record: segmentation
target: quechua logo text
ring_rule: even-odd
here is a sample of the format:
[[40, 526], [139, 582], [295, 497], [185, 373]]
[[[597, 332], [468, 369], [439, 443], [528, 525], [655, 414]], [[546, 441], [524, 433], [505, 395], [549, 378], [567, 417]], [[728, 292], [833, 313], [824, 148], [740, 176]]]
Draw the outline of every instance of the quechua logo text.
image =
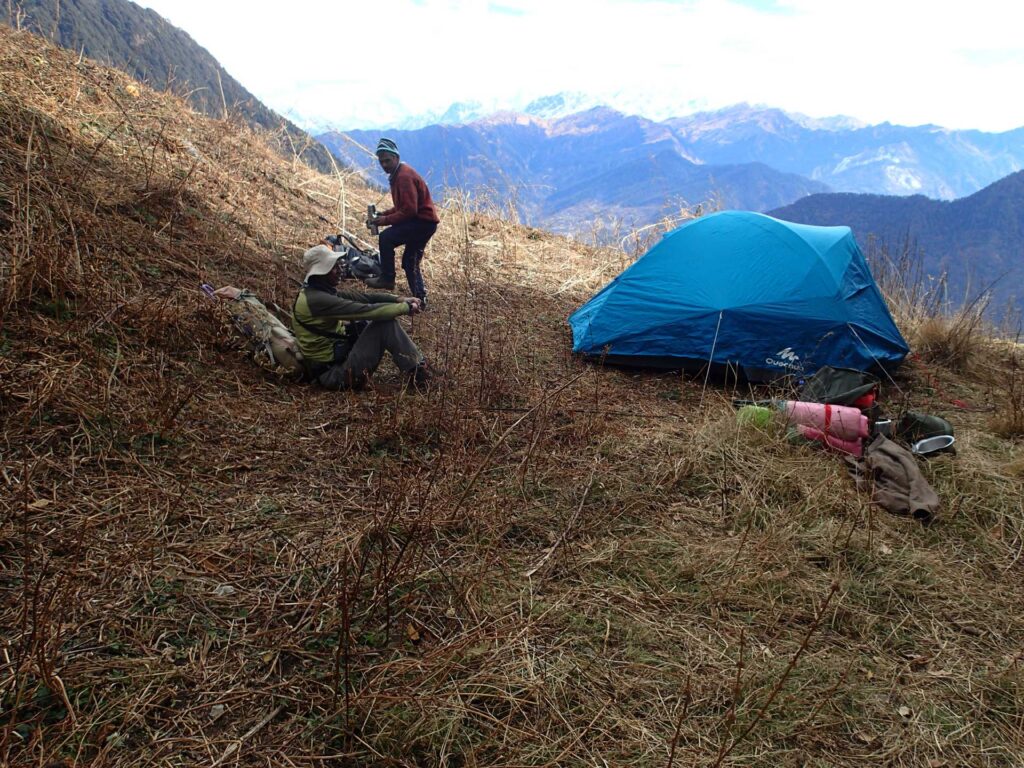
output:
[[774, 357], [769, 357], [764, 361], [770, 366], [783, 368], [795, 371], [801, 371], [803, 367], [797, 354], [793, 351], [791, 347], [786, 347], [776, 353]]

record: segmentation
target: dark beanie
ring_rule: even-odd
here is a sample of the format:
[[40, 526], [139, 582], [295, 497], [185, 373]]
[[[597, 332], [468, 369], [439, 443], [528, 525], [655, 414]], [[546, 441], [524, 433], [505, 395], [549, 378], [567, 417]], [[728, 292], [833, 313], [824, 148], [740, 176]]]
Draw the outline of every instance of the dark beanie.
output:
[[393, 154], [399, 156], [398, 148], [395, 142], [388, 138], [381, 138], [378, 143], [376, 150], [376, 153], [384, 152], [388, 152]]

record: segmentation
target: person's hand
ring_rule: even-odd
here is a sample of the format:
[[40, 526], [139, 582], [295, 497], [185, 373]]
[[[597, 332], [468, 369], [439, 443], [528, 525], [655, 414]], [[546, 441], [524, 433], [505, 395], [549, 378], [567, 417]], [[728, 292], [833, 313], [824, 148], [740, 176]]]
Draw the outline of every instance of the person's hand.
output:
[[410, 308], [410, 314], [418, 314], [422, 308], [421, 303], [419, 299], [414, 297], [406, 297], [402, 299]]

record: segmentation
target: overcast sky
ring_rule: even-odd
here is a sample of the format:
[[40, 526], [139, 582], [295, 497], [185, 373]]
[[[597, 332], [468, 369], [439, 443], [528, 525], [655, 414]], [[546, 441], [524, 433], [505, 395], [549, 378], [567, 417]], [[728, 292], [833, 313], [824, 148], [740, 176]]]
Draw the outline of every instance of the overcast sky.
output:
[[296, 0], [274, 4], [237, 0], [141, 0], [206, 47], [236, 79], [273, 109], [339, 128], [383, 127], [413, 115], [442, 111], [455, 101], [478, 101], [501, 108], [516, 108], [537, 97], [567, 91], [588, 93], [656, 119], [743, 102], [770, 105], [816, 117], [846, 115], [866, 121], [999, 131], [1024, 126], [1024, 100], [1019, 95], [1024, 77], [1024, 5], [1016, 0], [499, 0]]

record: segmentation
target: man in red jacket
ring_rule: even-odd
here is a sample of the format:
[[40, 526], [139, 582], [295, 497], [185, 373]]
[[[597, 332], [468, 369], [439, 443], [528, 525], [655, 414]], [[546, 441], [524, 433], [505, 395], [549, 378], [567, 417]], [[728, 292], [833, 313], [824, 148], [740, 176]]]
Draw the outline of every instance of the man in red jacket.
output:
[[436, 231], [439, 221], [427, 184], [413, 168], [401, 162], [397, 146], [391, 139], [381, 138], [375, 151], [381, 167], [388, 175], [394, 206], [374, 217], [368, 224], [387, 227], [379, 235], [382, 276], [365, 281], [369, 287], [385, 290], [393, 290], [395, 282], [395, 248], [404, 244], [402, 263], [412, 295], [419, 299], [422, 307], [426, 307], [426, 292], [420, 266], [426, 245]]

